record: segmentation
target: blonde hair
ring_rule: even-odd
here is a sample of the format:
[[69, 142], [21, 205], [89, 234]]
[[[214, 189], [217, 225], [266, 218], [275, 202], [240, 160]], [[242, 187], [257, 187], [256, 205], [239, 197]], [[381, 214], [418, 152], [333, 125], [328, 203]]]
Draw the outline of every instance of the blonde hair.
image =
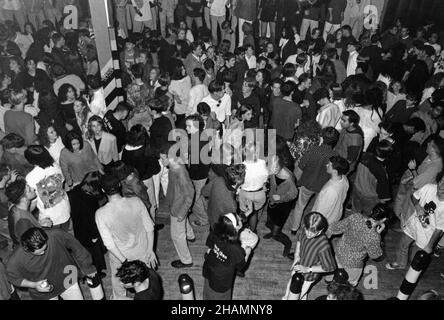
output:
[[11, 93], [10, 100], [11, 104], [15, 106], [18, 105], [25, 103], [27, 100], [27, 91], [23, 89], [22, 90], [12, 91]]

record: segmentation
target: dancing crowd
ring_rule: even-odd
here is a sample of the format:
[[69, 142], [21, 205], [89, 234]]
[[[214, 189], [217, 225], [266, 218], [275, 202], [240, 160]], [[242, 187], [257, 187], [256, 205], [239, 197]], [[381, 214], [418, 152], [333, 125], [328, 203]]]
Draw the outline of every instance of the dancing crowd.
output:
[[[185, 270], [194, 266], [190, 248], [196, 240], [195, 230], [205, 230], [206, 248], [202, 270], [204, 300], [231, 300], [235, 278], [246, 276], [257, 246], [272, 240], [291, 270], [287, 277], [300, 274], [301, 289], [296, 296], [290, 280], [283, 299], [306, 299], [317, 280], [328, 282], [328, 295], [318, 299], [337, 300], [363, 300], [357, 287], [368, 259], [385, 261], [387, 270], [407, 270], [416, 251], [422, 250], [438, 258], [444, 243], [444, 52], [440, 44], [439, 31], [432, 26], [413, 28], [399, 17], [385, 30], [363, 28], [363, 24], [344, 20], [347, 0], [292, 2], [287, 7], [284, 0], [117, 0], [113, 2], [121, 71], [117, 73], [123, 85], [123, 99], [115, 107], [106, 99], [91, 20], [85, 15], [79, 22], [79, 30], [65, 30], [58, 1], [34, 1], [30, 12], [21, 7], [25, 1], [14, 0], [1, 8], [0, 41], [0, 248], [8, 252], [0, 266], [0, 299], [18, 300], [25, 289], [33, 299], [83, 300], [79, 281], [84, 280], [95, 287], [109, 274], [113, 290], [104, 294], [113, 299], [160, 300], [163, 296], [157, 253], [159, 233], [166, 232], [158, 217], [161, 210], [169, 214], [170, 237], [178, 257], [170, 266]], [[387, 229], [400, 233], [394, 256], [387, 256]], [[265, 214], [268, 233], [258, 234], [258, 225]], [[71, 282], [66, 281], [68, 266], [77, 271]], [[439, 299], [438, 293], [428, 293], [428, 299]], [[76, 1], [59, 1], [74, 5]]]

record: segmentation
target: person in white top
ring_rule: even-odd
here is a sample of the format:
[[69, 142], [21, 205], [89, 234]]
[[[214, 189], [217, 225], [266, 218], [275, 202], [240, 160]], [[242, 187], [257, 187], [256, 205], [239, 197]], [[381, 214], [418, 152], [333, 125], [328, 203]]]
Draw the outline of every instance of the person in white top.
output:
[[360, 122], [359, 124], [363, 131], [364, 135], [364, 147], [363, 151], [365, 152], [372, 140], [376, 137], [379, 132], [379, 125], [382, 121], [382, 110], [377, 106], [383, 103], [381, 101], [377, 101], [373, 98], [376, 98], [379, 89], [375, 88], [367, 91], [366, 94], [366, 105], [362, 106], [355, 107], [353, 110], [358, 114], [360, 118]]
[[197, 106], [205, 97], [209, 95], [208, 87], [203, 83], [206, 76], [206, 72], [202, 69], [198, 68], [194, 70], [193, 78], [195, 85], [191, 89], [189, 93], [189, 100], [187, 109], [186, 116], [192, 115], [197, 113]]
[[340, 220], [343, 214], [343, 205], [347, 196], [347, 193], [349, 189], [349, 182], [346, 175], [349, 170], [349, 164], [347, 160], [339, 156], [332, 157], [327, 165], [327, 172], [331, 177], [329, 181], [325, 184], [317, 196], [312, 211], [321, 213], [327, 220], [329, 225], [330, 225]]
[[217, 30], [218, 24], [221, 30], [222, 30], [222, 23], [225, 21], [226, 17], [226, 6], [228, 2], [228, 0], [209, 0], [208, 2], [210, 9], [210, 18], [212, 34], [213, 43], [218, 43], [217, 34]]
[[57, 165], [59, 165], [59, 161], [61, 152], [65, 147], [63, 143], [61, 138], [53, 126], [44, 126], [40, 127], [39, 133], [38, 135], [40, 144], [46, 148]]
[[186, 70], [181, 60], [174, 60], [174, 65], [172, 69], [171, 80], [168, 90], [174, 96], [175, 102], [174, 110], [177, 117], [176, 123], [180, 127], [185, 127], [185, 118], [189, 103], [189, 94], [192, 87], [191, 82], [191, 78], [187, 75]]
[[131, 0], [133, 6], [136, 12], [134, 17], [133, 32], [142, 33], [145, 26], [152, 30], [156, 28], [154, 28], [153, 18], [151, 10], [150, 3], [154, 1], [150, 0]]
[[104, 91], [101, 85], [101, 80], [96, 77], [92, 79], [91, 78], [90, 85], [89, 83], [91, 90], [92, 93], [90, 105], [90, 109], [93, 114], [103, 118], [107, 111], [107, 108], [105, 98]]
[[245, 48], [245, 59], [248, 65], [249, 69], [256, 69], [257, 66], [256, 57], [254, 54], [254, 50], [252, 46], [250, 45], [246, 45]]
[[37, 197], [37, 207], [39, 210], [39, 221], [47, 218], [51, 219], [54, 227], [59, 227], [65, 231], [69, 230], [70, 210], [70, 205], [68, 197], [63, 187], [64, 182], [64, 178], [61, 170], [49, 153], [43, 146], [34, 145], [27, 148], [24, 154], [28, 162], [36, 167], [26, 176], [26, 182], [32, 189], [36, 191]]
[[218, 122], [225, 124], [226, 129], [230, 125], [231, 109], [231, 97], [225, 93], [225, 88], [224, 83], [216, 80], [215, 80], [210, 83], [208, 88], [210, 94], [201, 101], [207, 103], [210, 107], [211, 111], [215, 116]]
[[397, 248], [396, 262], [388, 263], [385, 268], [392, 270], [397, 269], [406, 269], [409, 258], [409, 250], [411, 245], [414, 244], [413, 255], [420, 249], [432, 254], [435, 245], [442, 237], [444, 229], [444, 178], [437, 184], [429, 184], [423, 187], [414, 193], [412, 199], [414, 210], [410, 217], [406, 221], [403, 227], [403, 234]]
[[330, 94], [327, 88], [320, 88], [314, 93], [313, 98], [321, 107], [318, 112], [316, 120], [322, 128], [331, 127], [335, 128], [338, 124], [342, 116], [339, 107], [335, 104], [330, 102]]
[[359, 47], [359, 43], [355, 42], [350, 42], [347, 47], [347, 51], [349, 52], [349, 56], [347, 66], [347, 77], [351, 76], [356, 74], [356, 70], [358, 63], [357, 59], [359, 55], [358, 51]]

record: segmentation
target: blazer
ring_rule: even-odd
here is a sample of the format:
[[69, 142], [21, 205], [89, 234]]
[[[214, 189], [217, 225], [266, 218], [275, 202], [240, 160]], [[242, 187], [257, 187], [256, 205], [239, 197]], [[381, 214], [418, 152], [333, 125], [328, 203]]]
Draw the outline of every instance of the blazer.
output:
[[103, 132], [102, 136], [102, 140], [99, 147], [99, 150], [97, 150], [95, 145], [94, 138], [88, 140], [99, 160], [101, 164], [107, 165], [113, 161], [118, 162], [119, 158], [117, 146], [117, 141], [115, 136], [109, 133]]
[[[275, 175], [270, 175], [270, 190], [269, 194], [270, 204], [284, 203], [289, 202], [295, 200], [298, 196], [298, 187], [297, 189], [295, 178], [291, 172], [287, 168], [286, 170], [291, 174], [290, 178], [281, 183], [278, 187]], [[280, 195], [280, 200], [276, 201], [272, 199], [272, 195]]]

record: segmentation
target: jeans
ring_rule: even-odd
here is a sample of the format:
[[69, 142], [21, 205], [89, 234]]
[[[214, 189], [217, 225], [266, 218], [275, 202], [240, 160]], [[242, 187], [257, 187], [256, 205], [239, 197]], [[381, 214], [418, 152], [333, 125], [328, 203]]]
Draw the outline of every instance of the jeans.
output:
[[306, 38], [307, 33], [310, 29], [310, 32], [319, 27], [319, 21], [312, 20], [304, 18], [302, 21], [300, 34], [301, 40], [305, 40]]
[[416, 241], [404, 233], [402, 233], [402, 235], [397, 247], [396, 254], [396, 261], [400, 266], [402, 268], [406, 268], [409, 262], [409, 253], [411, 245], [413, 244], [413, 246], [411, 256], [414, 257], [415, 253], [422, 249], [420, 249], [414, 242]]
[[149, 179], [143, 181], [144, 184], [147, 188], [147, 192], [149, 200], [151, 204], [150, 211], [150, 215], [154, 223], [155, 223], [155, 213], [156, 215], [157, 204], [156, 195], [154, 182], [153, 177]]
[[118, 300], [122, 298], [126, 297], [126, 290], [120, 280], [116, 275], [117, 273], [117, 269], [121, 267], [121, 262], [111, 253], [109, 253], [110, 267], [111, 276], [112, 290], [113, 300]]
[[133, 26], [133, 32], [137, 33], [141, 33], [143, 32], [145, 27], [150, 29], [153, 30], [153, 26], [154, 26], [153, 20], [143, 21], [135, 21], [134, 19]]
[[[211, 25], [210, 12], [210, 8], [206, 6], [204, 8], [204, 18], [207, 29], [211, 30]], [[216, 45], [215, 43], [214, 45]]]
[[358, 191], [357, 191], [355, 187], [352, 192], [351, 199], [352, 204], [353, 212], [358, 212], [363, 214], [368, 217], [372, 214], [373, 208], [380, 202], [378, 198], [376, 197], [367, 197]]
[[172, 240], [177, 253], [181, 262], [185, 264], [190, 264], [193, 262], [191, 254], [188, 247], [187, 239], [194, 239], [195, 237], [194, 232], [188, 218], [187, 218], [181, 222], [178, 221], [178, 218], [170, 216], [171, 224], [170, 231]]
[[162, 10], [159, 14], [160, 28], [162, 37], [166, 38], [166, 25], [169, 24], [174, 24], [174, 13], [175, 12]]
[[158, 8], [157, 6], [155, 7], [151, 7], [152, 21], [153, 21], [152, 28], [150, 29], [154, 30], [157, 30], [158, 20]]
[[203, 26], [203, 22], [202, 17], [191, 17], [187, 16], [186, 19], [187, 24], [188, 28], [192, 29], [192, 25], [193, 21], [195, 22], [196, 26], [198, 29], [202, 27]]
[[[64, 300], [84, 300], [84, 298], [78, 283], [77, 281], [73, 286], [70, 287], [61, 294], [60, 293], [60, 297]], [[59, 300], [59, 297], [55, 297], [53, 298], [49, 300]]]
[[196, 217], [196, 220], [200, 222], [202, 226], [203, 225], [207, 225], [209, 223], [208, 220], [206, 201], [202, 195], [201, 196], [201, 191], [205, 185], [207, 180], [208, 179], [204, 179], [202, 180], [192, 180], [195, 190], [195, 200], [193, 205], [192, 210]]
[[261, 36], [262, 38], [266, 38], [267, 36], [267, 28], [269, 24], [270, 26], [270, 31], [271, 37], [270, 35], [271, 42], [275, 42], [276, 27], [276, 23], [274, 22], [265, 22], [261, 21], [260, 23], [261, 29]]
[[311, 198], [315, 195], [315, 192], [309, 190], [303, 186], [299, 188], [299, 195], [295, 208], [292, 213], [291, 216], [291, 230], [293, 231], [297, 231], [300, 227], [304, 211]]
[[169, 172], [168, 168], [164, 166], [160, 160], [159, 159], [160, 168], [161, 166], [161, 171], [156, 175], [152, 177], [154, 185], [155, 195], [156, 201], [152, 203], [152, 205], [156, 204], [158, 208], [160, 203], [159, 199], [160, 191], [160, 186], [162, 186], [162, 188], [164, 196], [166, 196], [168, 185], [169, 178], [168, 177], [168, 172]]
[[129, 35], [128, 30], [128, 23], [127, 18], [128, 12], [126, 7], [116, 7], [115, 16], [116, 14], [116, 20], [118, 21], [119, 25], [119, 26], [123, 31], [124, 32], [126, 37], [130, 36]]
[[239, 43], [238, 47], [243, 46], [244, 37], [245, 37], [244, 33], [242, 29], [244, 23], [247, 22], [253, 24], [253, 22], [251, 21], [246, 20], [241, 18], [239, 18], [239, 23], [238, 21], [239, 29]]
[[341, 25], [339, 24], [332, 24], [329, 22], [325, 22], [324, 33], [323, 32], [323, 37], [325, 41], [327, 40], [327, 36], [330, 34], [335, 34], [335, 32], [341, 28]]
[[239, 194], [239, 206], [241, 211], [251, 213], [252, 210], [257, 211], [263, 208], [266, 202], [266, 195], [264, 190], [262, 190], [254, 192], [249, 192], [242, 190], [241, 190]]
[[225, 20], [225, 16], [212, 16], [212, 15], [210, 16], [211, 26], [212, 36], [213, 44], [217, 44], [218, 42], [218, 35], [217, 31], [218, 31], [217, 25], [218, 27], [218, 24], [222, 31], [222, 24]]

